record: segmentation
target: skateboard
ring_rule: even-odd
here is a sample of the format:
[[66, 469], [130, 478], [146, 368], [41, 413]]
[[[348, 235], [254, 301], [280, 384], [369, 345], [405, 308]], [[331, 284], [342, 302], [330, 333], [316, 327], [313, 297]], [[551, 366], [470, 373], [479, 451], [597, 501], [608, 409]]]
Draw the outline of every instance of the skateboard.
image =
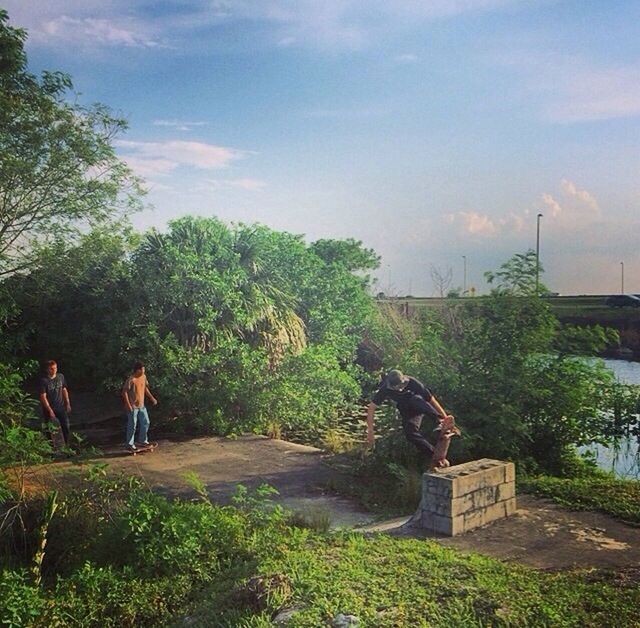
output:
[[429, 470], [432, 472], [450, 466], [449, 462], [446, 458], [452, 437], [461, 435], [460, 429], [455, 425], [455, 419], [452, 415], [448, 415], [441, 423], [438, 433], [438, 437], [432, 457]]
[[57, 417], [47, 418], [46, 428], [51, 440], [52, 447], [55, 453], [61, 452], [66, 445], [60, 423]]
[[158, 446], [158, 442], [152, 442], [147, 445], [142, 445], [138, 446], [136, 450], [126, 449], [127, 453], [134, 455], [148, 453], [153, 452]]

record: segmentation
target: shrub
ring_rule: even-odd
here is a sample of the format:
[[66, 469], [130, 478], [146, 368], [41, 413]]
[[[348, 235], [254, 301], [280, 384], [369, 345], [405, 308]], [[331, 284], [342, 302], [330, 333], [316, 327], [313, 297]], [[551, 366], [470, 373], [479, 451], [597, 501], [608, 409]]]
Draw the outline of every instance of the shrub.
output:
[[46, 606], [46, 600], [42, 597], [39, 589], [35, 587], [26, 570], [11, 571], [3, 570], [0, 574], [0, 618], [2, 618], [2, 625], [12, 628], [21, 628], [32, 625], [42, 614]]

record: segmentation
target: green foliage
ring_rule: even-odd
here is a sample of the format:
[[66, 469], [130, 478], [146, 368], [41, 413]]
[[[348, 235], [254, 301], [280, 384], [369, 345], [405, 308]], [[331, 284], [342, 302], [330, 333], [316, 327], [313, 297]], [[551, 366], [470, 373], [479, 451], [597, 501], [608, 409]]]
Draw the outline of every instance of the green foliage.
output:
[[3, 569], [0, 573], [0, 615], [3, 625], [13, 628], [21, 628], [34, 625], [46, 608], [47, 602], [41, 595], [39, 589], [35, 587], [26, 569], [13, 571]]
[[[0, 617], [10, 619], [10, 625], [35, 627], [72, 625], [93, 626], [126, 626], [159, 625], [167, 621], [195, 589], [245, 565], [250, 567], [256, 553], [265, 551], [275, 537], [284, 530], [284, 511], [270, 500], [274, 490], [265, 485], [253, 493], [239, 486], [234, 507], [213, 505], [203, 493], [199, 502], [167, 499], [153, 494], [133, 478], [109, 477], [103, 465], [90, 470], [85, 486], [71, 489], [60, 495], [58, 510], [47, 509], [47, 500], [30, 500], [25, 535], [37, 542], [43, 521], [48, 524], [46, 552], [42, 552], [32, 543], [43, 585], [36, 587], [19, 565], [0, 574]], [[31, 552], [25, 552], [21, 562], [27, 566], [32, 560]]]
[[[25, 486], [29, 469], [32, 465], [40, 464], [50, 457], [52, 450], [49, 442], [40, 431], [33, 430], [29, 426], [34, 417], [35, 401], [24, 393], [22, 386], [25, 375], [30, 371], [32, 364], [27, 364], [17, 368], [0, 362], [0, 548], [4, 545], [5, 536], [14, 537], [14, 522], [20, 522], [23, 514]], [[5, 553], [0, 549], [0, 555]]]
[[[523, 253], [516, 254], [506, 262], [502, 264], [499, 270], [494, 272], [488, 271], [484, 273], [486, 281], [490, 284], [496, 284], [495, 293], [508, 294], [515, 296], [536, 296], [536, 287], [538, 296], [549, 293], [549, 289], [539, 281], [536, 286], [536, 267], [538, 263], [536, 252], [530, 249]], [[538, 267], [539, 274], [543, 274], [543, 267], [540, 263]]]
[[428, 310], [419, 317], [398, 321], [388, 316], [383, 318], [382, 331], [376, 337], [386, 358], [385, 369], [398, 366], [425, 382], [458, 420], [463, 432], [462, 438], [453, 441], [451, 455], [457, 461], [484, 456], [512, 459], [532, 471], [541, 469], [551, 473], [563, 473], [569, 448], [593, 442], [610, 442], [612, 438], [635, 433], [638, 429], [638, 393], [615, 384], [613, 376], [599, 361], [575, 356], [572, 351], [588, 353], [602, 349], [615, 335], [598, 327], [582, 331], [570, 326], [560, 327], [548, 304], [536, 296], [517, 296], [528, 292], [523, 286], [531, 286], [531, 264], [521, 255], [502, 266], [500, 289], [484, 299], [469, 299]]
[[21, 315], [13, 323], [30, 341], [27, 355], [56, 356], [70, 381], [80, 386], [118, 389], [133, 360], [144, 359], [152, 386], [166, 417], [176, 418], [174, 428], [229, 434], [253, 430], [307, 433], [307, 438], [317, 438], [330, 421], [359, 397], [361, 372], [352, 365], [358, 345], [373, 312], [365, 272], [378, 264], [376, 256], [357, 242], [324, 240], [308, 246], [299, 236], [273, 231], [263, 226], [228, 225], [216, 219], [186, 217], [172, 223], [167, 233], [152, 231], [140, 239], [127, 230], [96, 229], [69, 246], [59, 242], [38, 248], [39, 262], [27, 276], [15, 276], [5, 283], [17, 297]]
[[327, 346], [312, 346], [300, 355], [288, 356], [277, 371], [268, 374], [252, 401], [254, 415], [257, 419], [257, 425], [264, 426], [271, 422], [277, 423], [284, 434], [295, 434], [308, 441], [314, 441], [320, 439], [324, 431], [334, 418], [348, 414], [352, 404], [359, 398], [361, 389], [355, 377], [356, 369], [342, 369], [333, 351]]
[[[0, 362], [0, 424], [7, 426], [25, 425], [33, 417], [35, 405], [35, 401], [26, 394], [22, 387], [24, 380], [34, 369], [34, 362], [29, 362], [19, 365]], [[2, 453], [0, 453], [0, 465], [2, 465]]]
[[585, 326], [580, 326], [568, 324], [562, 324], [554, 343], [555, 348], [560, 354], [577, 355], [584, 355], [593, 356], [601, 353], [606, 349], [613, 346], [619, 346], [620, 341], [619, 334], [615, 329], [599, 326], [601, 325]]
[[[131, 554], [129, 560], [142, 572], [161, 575], [184, 574], [203, 580], [213, 576], [229, 558], [241, 550], [242, 525], [239, 520], [226, 516], [224, 511], [212, 509], [209, 504], [180, 502], [173, 504], [158, 496], [147, 492], [130, 501], [127, 509], [122, 515], [125, 526], [125, 538], [130, 542]], [[220, 544], [221, 539], [225, 539], [225, 545]]]
[[[291, 592], [286, 607], [297, 609], [288, 624], [294, 627], [327, 626], [340, 612], [357, 615], [361, 626], [381, 628], [397, 626], [447, 627], [454, 626], [553, 626], [592, 627], [635, 624], [640, 591], [632, 582], [626, 586], [615, 586], [598, 578], [598, 574], [540, 572], [474, 554], [459, 553], [432, 541], [396, 538], [386, 535], [367, 536], [353, 533], [325, 535], [300, 530], [281, 536], [261, 555], [255, 569], [264, 581], [286, 578], [290, 582]], [[213, 616], [220, 626], [266, 626], [282, 605], [282, 597], [275, 595], [267, 601], [266, 607], [256, 610], [247, 600], [241, 605], [238, 599], [232, 608], [224, 604], [229, 595], [228, 590], [211, 587], [202, 593], [200, 604], [189, 614], [191, 623], [197, 626], [211, 626]]]
[[362, 242], [350, 238], [345, 240], [332, 240], [322, 239], [315, 242], [311, 245], [311, 250], [327, 264], [340, 266], [351, 272], [374, 270], [379, 267], [380, 257], [371, 249], [362, 249]]
[[610, 475], [600, 472], [581, 477], [563, 478], [548, 476], [527, 477], [518, 481], [519, 489], [553, 499], [556, 502], [574, 509], [598, 511], [611, 515], [632, 524], [640, 525], [640, 481], [616, 479]]
[[36, 247], [37, 260], [29, 275], [11, 277], [5, 281], [6, 288], [14, 294], [20, 314], [13, 319], [14, 332], [24, 336], [28, 341], [27, 356], [36, 356], [41, 362], [55, 356], [72, 387], [95, 387], [96, 383], [121, 369], [121, 356], [123, 348], [132, 332], [132, 311], [135, 305], [132, 299], [132, 271], [128, 258], [138, 239], [128, 228], [104, 227], [80, 236], [74, 245], [62, 240]]
[[[547, 625], [592, 626], [610, 625], [611, 615], [619, 625], [630, 625], [637, 612], [640, 593], [636, 586], [611, 585], [594, 574], [538, 572], [485, 557], [459, 553], [434, 542], [348, 533], [315, 533], [308, 528], [324, 526], [322, 517], [293, 519], [300, 527], [288, 527], [286, 513], [271, 501], [274, 491], [265, 485], [253, 493], [240, 486], [231, 506], [212, 505], [197, 478], [192, 478], [201, 493], [199, 502], [171, 501], [148, 492], [135, 480], [107, 477], [104, 467], [95, 467], [87, 487], [66, 492], [51, 520], [44, 566], [49, 560], [49, 573], [37, 588], [24, 568], [4, 569], [0, 572], [0, 615], [8, 626], [35, 628], [72, 625], [93, 626], [159, 626], [182, 621], [179, 616], [188, 614], [190, 626], [267, 626], [282, 607], [297, 607], [291, 626], [327, 625], [341, 611], [356, 614], [364, 626], [428, 625], [438, 626], [463, 625]], [[609, 490], [621, 496], [625, 485], [595, 488], [603, 502]], [[623, 499], [637, 507], [637, 486], [633, 486]], [[593, 491], [597, 477], [582, 493]], [[65, 540], [60, 542], [59, 531], [67, 529]], [[39, 525], [40, 517], [33, 517], [34, 529]]]
[[114, 116], [105, 105], [81, 106], [71, 97], [73, 86], [69, 76], [60, 72], [43, 72], [39, 78], [29, 72], [24, 47], [26, 32], [9, 26], [7, 11], [0, 9], [0, 49], [2, 53], [0, 77], [0, 276], [9, 275], [28, 266], [33, 243], [40, 238], [51, 240], [63, 234], [67, 237], [73, 233], [79, 222], [94, 224], [110, 219], [123, 206], [133, 210], [137, 205], [140, 186], [128, 167], [116, 157], [112, 144], [115, 137], [125, 129], [126, 121]]

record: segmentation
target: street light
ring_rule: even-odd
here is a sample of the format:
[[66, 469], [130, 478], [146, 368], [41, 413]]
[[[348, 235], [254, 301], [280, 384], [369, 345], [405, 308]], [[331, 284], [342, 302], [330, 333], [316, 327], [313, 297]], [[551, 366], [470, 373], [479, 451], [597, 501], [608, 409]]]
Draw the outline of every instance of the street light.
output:
[[535, 293], [537, 297], [539, 294], [539, 271], [540, 267], [539, 260], [540, 236], [540, 220], [543, 216], [543, 214], [539, 213], [537, 215], [537, 224], [536, 247], [536, 284]]
[[464, 265], [463, 268], [464, 268], [463, 275], [463, 290], [462, 297], [466, 296], [467, 290], [466, 286], [467, 284], [467, 260], [466, 255], [463, 255], [462, 257]]
[[620, 262], [621, 268], [621, 294], [624, 294], [624, 262], [622, 261]]

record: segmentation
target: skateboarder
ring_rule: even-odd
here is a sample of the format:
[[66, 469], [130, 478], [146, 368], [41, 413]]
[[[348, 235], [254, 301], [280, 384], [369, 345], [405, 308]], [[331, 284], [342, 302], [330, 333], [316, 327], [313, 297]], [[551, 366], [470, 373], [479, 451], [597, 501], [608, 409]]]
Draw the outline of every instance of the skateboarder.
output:
[[431, 458], [431, 467], [449, 466], [446, 459], [436, 460], [433, 455], [436, 448], [427, 440], [420, 430], [421, 425], [424, 415], [428, 415], [436, 419], [438, 423], [436, 428], [439, 438], [445, 437], [443, 426], [447, 428], [446, 432], [449, 437], [449, 427], [453, 422], [453, 417], [449, 416], [430, 390], [415, 378], [404, 375], [401, 371], [395, 369], [388, 372], [368, 407], [367, 414], [367, 441], [369, 446], [374, 445], [374, 414], [377, 407], [387, 400], [395, 401], [402, 420], [403, 430], [407, 441], [411, 442], [426, 459]]
[[139, 446], [146, 447], [150, 445], [148, 440], [149, 416], [145, 404], [145, 397], [149, 398], [153, 406], [157, 405], [157, 401], [150, 391], [145, 372], [145, 365], [139, 361], [134, 364], [132, 375], [127, 378], [122, 389], [122, 398], [127, 414], [126, 445], [131, 452], [138, 449], [134, 440], [136, 432], [136, 426], [139, 421]]
[[[39, 394], [45, 427], [53, 438], [54, 432], [58, 430], [58, 422], [62, 433], [65, 446], [69, 443], [70, 430], [69, 415], [71, 411], [70, 399], [65, 376], [58, 372], [58, 365], [53, 359], [46, 362], [46, 375], [40, 379]], [[55, 441], [53, 447], [57, 447]]]

